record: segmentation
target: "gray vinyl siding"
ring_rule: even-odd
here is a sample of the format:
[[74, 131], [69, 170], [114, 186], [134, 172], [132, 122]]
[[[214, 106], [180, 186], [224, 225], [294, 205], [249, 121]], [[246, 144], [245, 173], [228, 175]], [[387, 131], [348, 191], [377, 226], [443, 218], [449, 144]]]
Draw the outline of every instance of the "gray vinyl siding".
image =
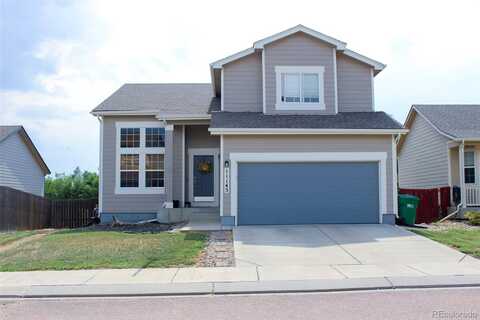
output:
[[[116, 160], [116, 121], [136, 122], [145, 121], [156, 121], [156, 117], [136, 117], [131, 116], [127, 117], [104, 117], [103, 134], [103, 173], [102, 208], [102, 212], [111, 213], [155, 213], [163, 204], [166, 198], [166, 194], [154, 194], [150, 195], [142, 194], [115, 194]], [[165, 170], [165, 176], [169, 173]]]
[[[335, 113], [335, 93], [334, 70], [334, 51], [332, 46], [300, 32], [290, 36], [274, 42], [265, 46], [264, 51], [265, 68], [266, 114], [280, 113], [285, 114], [291, 113], [300, 114], [331, 114]], [[276, 83], [275, 66], [325, 66], [324, 79], [324, 96], [326, 108], [324, 111], [275, 111], [276, 95]]]
[[338, 108], [339, 112], [354, 112], [373, 111], [372, 78], [371, 67], [348, 57], [342, 54], [337, 54], [337, 79], [338, 101]]
[[0, 143], [0, 185], [9, 187], [26, 192], [40, 196], [44, 196], [44, 185], [45, 179], [43, 171], [18, 133], [10, 135], [10, 136]]
[[414, 119], [412, 125], [399, 153], [399, 160], [398, 164], [399, 176], [399, 186], [402, 188], [432, 188], [448, 186], [448, 160], [447, 145], [448, 139], [440, 134], [421, 116], [417, 114]]
[[[313, 135], [309, 136], [287, 135], [264, 136], [266, 135], [230, 136], [226, 135], [223, 142], [224, 146], [223, 151], [224, 160], [230, 160], [230, 153], [245, 152], [340, 152], [386, 152], [388, 156], [386, 168], [387, 172], [387, 213], [394, 214], [393, 197], [393, 180], [392, 157], [392, 138], [390, 135], [380, 136], [355, 136], [351, 135], [331, 136], [323, 136]], [[224, 215], [230, 215], [230, 200], [231, 193], [224, 195]]]
[[182, 200], [182, 187], [183, 186], [182, 179], [182, 172], [184, 160], [182, 146], [183, 148], [183, 135], [182, 126], [174, 126], [173, 137], [173, 151], [174, 155], [173, 160], [173, 175], [172, 173], [173, 181], [173, 200]]
[[186, 142], [187, 150], [190, 148], [220, 148], [220, 138], [217, 136], [212, 136], [208, 130], [209, 126], [207, 125], [194, 125], [186, 127]]
[[186, 176], [185, 191], [185, 201], [189, 201], [193, 203], [193, 201], [190, 197], [190, 193], [189, 188], [190, 184], [189, 169], [189, 159], [188, 150], [196, 148], [216, 149], [220, 149], [220, 140], [219, 136], [213, 136], [209, 133], [207, 125], [192, 125], [190, 126], [186, 126], [185, 130], [186, 138], [186, 147], [185, 172]]
[[223, 71], [223, 95], [224, 111], [253, 112], [261, 112], [263, 108], [262, 87], [262, 61], [260, 51], [225, 65]]

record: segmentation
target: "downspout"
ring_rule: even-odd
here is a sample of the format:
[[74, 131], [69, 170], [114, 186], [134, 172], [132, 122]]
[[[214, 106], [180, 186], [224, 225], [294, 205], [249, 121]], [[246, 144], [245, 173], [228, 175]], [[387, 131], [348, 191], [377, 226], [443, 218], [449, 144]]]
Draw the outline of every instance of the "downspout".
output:
[[103, 210], [103, 125], [104, 125], [102, 116], [96, 116], [99, 121], [100, 128], [99, 129], [100, 140], [99, 147], [99, 182], [98, 201], [98, 211], [99, 219]]

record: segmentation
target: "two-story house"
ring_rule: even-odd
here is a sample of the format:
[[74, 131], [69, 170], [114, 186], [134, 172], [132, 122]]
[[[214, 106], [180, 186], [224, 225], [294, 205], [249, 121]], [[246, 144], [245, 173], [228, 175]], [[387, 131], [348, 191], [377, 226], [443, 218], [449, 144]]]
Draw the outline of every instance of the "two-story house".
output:
[[100, 119], [100, 209], [103, 221], [108, 222], [114, 216], [126, 221], [154, 218], [162, 208], [184, 207], [203, 208], [217, 215], [223, 225], [340, 223], [394, 223], [397, 212], [396, 138], [405, 131], [400, 124], [383, 112], [374, 110], [374, 77], [385, 68], [383, 64], [346, 48], [346, 43], [300, 25], [253, 43], [252, 47], [210, 64], [211, 84], [125, 84], [91, 112]]

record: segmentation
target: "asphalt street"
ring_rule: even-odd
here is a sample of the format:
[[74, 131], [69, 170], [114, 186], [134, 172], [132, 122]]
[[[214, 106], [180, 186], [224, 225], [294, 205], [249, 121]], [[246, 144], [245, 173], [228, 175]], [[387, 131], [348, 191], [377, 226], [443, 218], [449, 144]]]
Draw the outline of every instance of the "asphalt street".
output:
[[21, 319], [42, 320], [66, 319], [71, 320], [87, 319], [92, 320], [113, 319], [117, 320], [128, 319], [230, 319], [331, 319], [469, 319], [480, 319], [480, 288], [392, 290], [321, 293], [244, 295], [203, 296], [102, 298], [34, 299], [8, 299], [0, 300], [0, 319], [5, 320]]

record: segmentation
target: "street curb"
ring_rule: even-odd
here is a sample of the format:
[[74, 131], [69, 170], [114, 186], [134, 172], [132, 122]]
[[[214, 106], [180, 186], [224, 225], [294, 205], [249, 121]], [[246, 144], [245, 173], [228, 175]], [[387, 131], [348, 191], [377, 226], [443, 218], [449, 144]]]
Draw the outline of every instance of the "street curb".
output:
[[288, 293], [317, 292], [360, 291], [435, 288], [480, 287], [480, 275], [450, 276], [395, 277], [359, 278], [313, 280], [260, 281], [243, 282], [210, 282], [188, 283], [144, 284], [82, 285], [60, 285], [50, 286], [42, 285], [10, 287], [0, 287], [0, 299], [17, 298], [73, 298], [96, 297], [121, 297], [154, 296], [208, 295], [263, 294]]

